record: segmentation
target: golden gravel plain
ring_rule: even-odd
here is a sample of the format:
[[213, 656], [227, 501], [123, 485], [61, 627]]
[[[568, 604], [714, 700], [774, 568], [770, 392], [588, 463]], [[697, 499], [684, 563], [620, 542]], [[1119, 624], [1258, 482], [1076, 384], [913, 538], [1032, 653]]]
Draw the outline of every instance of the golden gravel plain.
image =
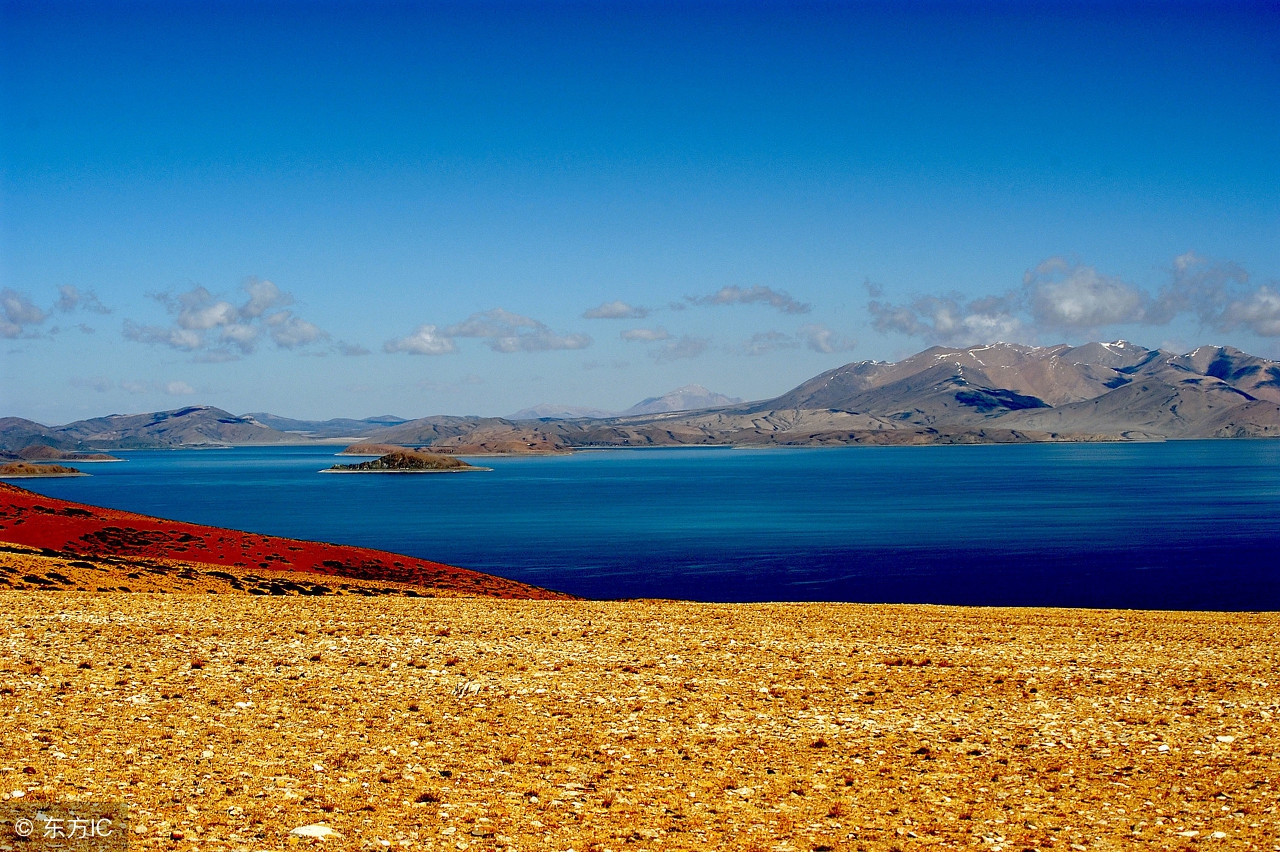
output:
[[[837, 605], [707, 605], [672, 602], [520, 602], [470, 598], [334, 597], [0, 591], [0, 786], [8, 806], [70, 800], [126, 802], [133, 848], [253, 852], [301, 846], [382, 850], [907, 850], [1280, 849], [1279, 615]], [[289, 832], [319, 824], [335, 832], [322, 841]]]

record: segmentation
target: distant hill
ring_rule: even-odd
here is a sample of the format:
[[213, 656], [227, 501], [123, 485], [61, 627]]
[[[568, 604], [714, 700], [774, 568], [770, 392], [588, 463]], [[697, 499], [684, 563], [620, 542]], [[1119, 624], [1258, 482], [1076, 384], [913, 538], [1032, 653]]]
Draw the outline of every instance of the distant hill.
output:
[[[934, 347], [898, 362], [859, 361], [827, 371], [772, 399], [730, 403], [695, 386], [636, 405], [628, 416], [524, 422], [494, 419], [450, 422], [449, 434], [434, 438], [412, 423], [396, 427], [405, 433], [478, 452], [500, 443], [554, 451], [578, 448], [730, 444], [742, 446], [1128, 440], [1228, 437], [1280, 437], [1280, 364], [1227, 347], [1202, 347], [1182, 355], [1120, 342], [1036, 347], [1005, 343], [959, 348]], [[710, 403], [699, 410], [669, 410], [694, 405], [699, 398]]]
[[546, 403], [522, 409], [504, 418], [511, 421], [553, 419], [590, 419], [607, 418], [617, 416], [616, 412], [611, 412], [600, 409]]
[[406, 419], [392, 415], [384, 415], [360, 419], [336, 418], [322, 421], [293, 419], [263, 412], [256, 412], [243, 415], [281, 432], [290, 432], [317, 438], [363, 437], [376, 430], [406, 422]]
[[521, 410], [503, 419], [514, 421], [529, 420], [562, 420], [603, 419], [679, 411], [696, 410], [740, 403], [741, 399], [713, 392], [697, 384], [685, 386], [660, 396], [646, 398], [622, 412], [612, 412], [599, 409], [551, 404], [542, 404]]
[[192, 406], [168, 411], [128, 415], [114, 415], [75, 422], [61, 426], [49, 427], [16, 418], [0, 419], [0, 449], [17, 452], [36, 443], [61, 450], [75, 450], [186, 447], [209, 447], [297, 442], [298, 436], [285, 434], [259, 422], [251, 417], [238, 417], [223, 410], [207, 406]]
[[648, 398], [630, 407], [619, 415], [623, 417], [650, 414], [704, 409], [736, 404], [742, 402], [741, 398], [736, 398], [713, 392], [702, 386], [694, 384], [685, 386], [660, 396]]

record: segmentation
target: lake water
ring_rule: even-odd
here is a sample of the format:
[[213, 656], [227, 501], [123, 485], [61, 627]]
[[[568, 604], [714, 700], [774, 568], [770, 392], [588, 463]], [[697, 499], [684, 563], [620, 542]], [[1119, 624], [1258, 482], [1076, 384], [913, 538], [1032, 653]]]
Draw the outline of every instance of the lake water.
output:
[[1159, 443], [761, 450], [689, 449], [597, 451], [557, 457], [487, 459], [492, 472], [449, 475], [321, 475], [316, 471], [335, 462], [334, 447], [239, 448], [230, 450], [121, 452], [127, 463], [85, 465], [92, 478], [20, 482], [50, 496], [165, 517], [276, 535], [373, 547], [459, 565], [589, 597], [671, 597], [713, 601], [807, 600], [1234, 610], [1280, 609], [1280, 441], [1199, 441]]

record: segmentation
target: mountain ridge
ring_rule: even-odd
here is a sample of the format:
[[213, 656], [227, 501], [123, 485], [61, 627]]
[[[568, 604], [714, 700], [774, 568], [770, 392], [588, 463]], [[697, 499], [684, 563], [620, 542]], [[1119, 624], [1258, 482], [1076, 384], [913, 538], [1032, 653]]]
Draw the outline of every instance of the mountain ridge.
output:
[[[1280, 364], [1228, 346], [1202, 346], [1183, 354], [1118, 342], [1038, 347], [1009, 342], [960, 348], [932, 347], [898, 362], [860, 361], [832, 368], [771, 399], [741, 402], [693, 384], [643, 401], [617, 416], [534, 419], [439, 415], [409, 420], [386, 416], [361, 420], [299, 421], [266, 414], [237, 416], [207, 405], [146, 414], [114, 415], [53, 427], [14, 417], [0, 418], [0, 451], [15, 453], [36, 443], [64, 451], [158, 447], [202, 447], [303, 442], [340, 436], [322, 433], [358, 427], [363, 440], [457, 454], [566, 452], [577, 448], [702, 445], [813, 445], [908, 442], [956, 443], [977, 440], [1148, 440], [1202, 438], [1280, 437]], [[310, 430], [282, 431], [271, 424], [318, 426]], [[693, 410], [685, 407], [693, 401], [709, 403]], [[893, 439], [879, 433], [903, 432]]]

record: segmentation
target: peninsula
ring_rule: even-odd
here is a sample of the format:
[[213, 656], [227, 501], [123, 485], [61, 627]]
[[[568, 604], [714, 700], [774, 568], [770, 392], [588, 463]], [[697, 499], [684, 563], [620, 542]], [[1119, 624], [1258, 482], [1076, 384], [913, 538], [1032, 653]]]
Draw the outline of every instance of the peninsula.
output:
[[48, 477], [86, 476], [88, 475], [74, 468], [53, 464], [35, 464], [28, 462], [13, 462], [0, 464], [0, 479], [13, 478]]

